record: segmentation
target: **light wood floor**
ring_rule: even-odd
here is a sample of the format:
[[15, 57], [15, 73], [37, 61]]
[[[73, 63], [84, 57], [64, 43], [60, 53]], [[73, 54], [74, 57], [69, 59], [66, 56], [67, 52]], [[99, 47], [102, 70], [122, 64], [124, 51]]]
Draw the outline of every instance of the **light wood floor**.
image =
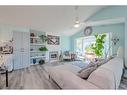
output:
[[[14, 71], [10, 73], [9, 74], [9, 87], [6, 88], [5, 85], [5, 74], [1, 74], [3, 75], [1, 76], [3, 81], [1, 82], [0, 80], [0, 83], [2, 83], [0, 88], [5, 89], [58, 89], [58, 86], [54, 83], [48, 79], [48, 75], [45, 70], [43, 66], [44, 65], [34, 65], [36, 66], [31, 66], [31, 67], [19, 70]], [[127, 79], [125, 79], [122, 81], [121, 82], [119, 89], [127, 89]]]
[[[34, 65], [36, 66], [31, 66], [31, 67], [19, 70], [14, 71], [11, 73], [9, 73], [9, 87], [7, 88], [5, 86], [5, 80], [2, 85], [2, 89], [57, 89], [59, 88], [52, 82], [48, 80], [48, 76], [46, 76], [47, 74], [44, 69], [42, 65]], [[3, 73], [2, 78], [5, 78], [5, 76]]]

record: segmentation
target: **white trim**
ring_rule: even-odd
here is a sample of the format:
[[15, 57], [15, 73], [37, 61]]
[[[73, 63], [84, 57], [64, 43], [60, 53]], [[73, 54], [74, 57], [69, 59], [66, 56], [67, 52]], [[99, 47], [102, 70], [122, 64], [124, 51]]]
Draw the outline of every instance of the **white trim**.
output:
[[92, 21], [84, 22], [83, 25], [88, 26], [95, 26], [104, 25], [115, 24], [124, 23], [125, 22], [125, 18], [116, 18], [114, 19], [108, 19], [96, 21]]

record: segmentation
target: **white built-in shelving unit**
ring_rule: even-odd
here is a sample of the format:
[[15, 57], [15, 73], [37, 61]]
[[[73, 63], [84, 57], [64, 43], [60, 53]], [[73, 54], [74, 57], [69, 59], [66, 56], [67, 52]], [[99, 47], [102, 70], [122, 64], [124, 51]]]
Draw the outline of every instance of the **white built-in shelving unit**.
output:
[[30, 63], [31, 65], [35, 65], [39, 63], [39, 61], [43, 59], [44, 61], [46, 58], [46, 52], [40, 51], [39, 50], [40, 47], [46, 47], [46, 43], [42, 42], [42, 41], [39, 36], [44, 35], [46, 35], [46, 33], [41, 31], [34, 30], [30, 30]]

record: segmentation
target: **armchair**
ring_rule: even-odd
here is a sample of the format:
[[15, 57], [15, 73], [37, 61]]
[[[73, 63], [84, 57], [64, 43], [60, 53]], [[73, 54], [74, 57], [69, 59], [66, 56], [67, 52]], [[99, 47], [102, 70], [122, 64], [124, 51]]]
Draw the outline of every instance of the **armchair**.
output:
[[71, 58], [71, 53], [69, 51], [65, 51], [63, 54], [63, 60], [69, 60], [70, 62]]

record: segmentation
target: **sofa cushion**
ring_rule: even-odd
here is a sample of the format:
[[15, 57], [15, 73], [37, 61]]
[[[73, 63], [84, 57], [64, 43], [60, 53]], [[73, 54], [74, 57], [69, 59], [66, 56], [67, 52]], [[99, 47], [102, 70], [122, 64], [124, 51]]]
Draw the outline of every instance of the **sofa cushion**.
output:
[[84, 62], [84, 67], [82, 67], [82, 69], [77, 73], [80, 73], [86, 69], [90, 68], [91, 67], [95, 67], [97, 65], [92, 62], [90, 62], [87, 66]]
[[63, 89], [99, 89], [99, 88], [85, 80], [79, 77], [73, 73], [67, 70], [62, 70], [57, 68], [53, 68], [49, 70], [49, 73], [52, 79]]
[[101, 59], [94, 63], [97, 64], [98, 67], [106, 63], [112, 59], [114, 58], [112, 57], [110, 57], [106, 59]]
[[115, 57], [115, 58], [111, 60], [106, 64], [102, 65], [101, 68], [104, 68], [108, 70], [113, 73], [115, 80], [115, 88], [118, 88], [120, 83], [123, 70], [123, 59], [118, 57]]
[[102, 65], [94, 71], [92, 72], [88, 79], [88, 81], [97, 86], [100, 88], [105, 89], [117, 89], [119, 86], [122, 74], [123, 64], [123, 60], [120, 58], [117, 57], [109, 61], [105, 64]]
[[98, 67], [106, 63], [112, 59], [114, 57], [109, 57], [111, 58], [104, 59], [100, 59], [96, 62], [90, 62], [87, 66], [84, 62], [84, 67], [82, 67], [82, 68], [79, 72], [79, 73], [88, 68], [96, 66]]
[[80, 67], [70, 64], [62, 64], [64, 65], [60, 65], [52, 67], [53, 66], [47, 67], [49, 66], [45, 67], [48, 69], [46, 69], [47, 73], [50, 69], [58, 69], [62, 70], [69, 71], [77, 75], [77, 73], [82, 69]]
[[113, 75], [111, 71], [110, 73], [110, 71], [106, 69], [98, 68], [98, 69], [91, 73], [91, 74], [88, 79], [89, 82], [95, 85], [101, 89], [114, 89], [115, 87], [115, 82], [114, 75]]

